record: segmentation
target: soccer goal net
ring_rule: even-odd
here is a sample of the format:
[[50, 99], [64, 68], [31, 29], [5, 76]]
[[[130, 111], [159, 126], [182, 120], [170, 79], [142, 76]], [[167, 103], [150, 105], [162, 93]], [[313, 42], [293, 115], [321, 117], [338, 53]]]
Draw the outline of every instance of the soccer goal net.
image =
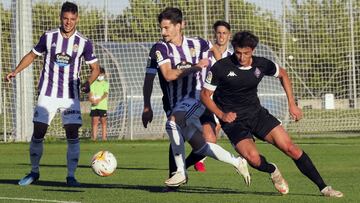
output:
[[[184, 33], [188, 36], [199, 36], [206, 39], [213, 40], [212, 24], [217, 20], [225, 20], [229, 22], [233, 33], [243, 30], [250, 30], [260, 38], [260, 43], [256, 50], [255, 55], [267, 57], [286, 69], [291, 78], [297, 103], [304, 110], [304, 118], [298, 122], [293, 122], [288, 112], [287, 98], [278, 79], [269, 77], [264, 79], [259, 87], [259, 96], [262, 104], [281, 121], [289, 132], [300, 134], [308, 133], [349, 132], [358, 132], [360, 128], [359, 92], [360, 32], [360, 2], [355, 0], [334, 1], [246, 0], [146, 0], [142, 1], [134, 0], [119, 1], [115, 0], [83, 0], [78, 2], [80, 19], [78, 30], [85, 36], [94, 42], [95, 52], [102, 67], [106, 69], [108, 80], [110, 84], [108, 118], [108, 137], [119, 139], [149, 139], [166, 138], [164, 127], [166, 118], [162, 109], [161, 92], [156, 77], [152, 95], [153, 120], [145, 130], [142, 124], [141, 117], [143, 106], [142, 88], [148, 54], [152, 44], [161, 38], [156, 16], [166, 7], [179, 7], [183, 12], [186, 23]], [[32, 109], [36, 103], [37, 84], [44, 59], [40, 56], [32, 66], [18, 76], [14, 82], [8, 83], [2, 78], [12, 70], [24, 55], [32, 49], [43, 32], [59, 26], [59, 12], [63, 1], [42, 0], [22, 1], [0, 0], [0, 37], [1, 91], [0, 126], [1, 140], [28, 140], [32, 133]], [[87, 95], [82, 94], [81, 100], [83, 123], [80, 133], [82, 137], [89, 137], [91, 129], [89, 113], [90, 104], [87, 99]], [[57, 115], [49, 128], [47, 137], [64, 137], [60, 116]], [[83, 80], [89, 75], [90, 69], [83, 63], [81, 75]]]

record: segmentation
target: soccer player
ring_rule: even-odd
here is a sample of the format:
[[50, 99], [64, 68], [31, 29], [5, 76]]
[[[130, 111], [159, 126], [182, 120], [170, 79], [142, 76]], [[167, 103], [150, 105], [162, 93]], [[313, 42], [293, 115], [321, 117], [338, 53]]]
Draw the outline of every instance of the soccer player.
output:
[[102, 129], [102, 140], [105, 141], [107, 140], [107, 114], [108, 104], [109, 84], [108, 82], [105, 78], [105, 69], [101, 67], [100, 68], [100, 73], [97, 79], [92, 83], [90, 87], [89, 100], [91, 103], [91, 112], [90, 112], [92, 127], [92, 138], [95, 142], [97, 139], [97, 133], [99, 121], [100, 121]]
[[[229, 50], [229, 42], [231, 34], [231, 29], [230, 24], [224, 21], [219, 20], [214, 23], [213, 27], [215, 42], [212, 46], [209, 52], [209, 56], [211, 60], [210, 68], [217, 60], [226, 57], [232, 54], [232, 51]], [[218, 121], [214, 115], [207, 108], [204, 113], [200, 118], [200, 123], [201, 121], [204, 130], [203, 135], [207, 142], [216, 143], [219, 132], [221, 127]], [[206, 157], [194, 164], [195, 170], [201, 172], [205, 172], [206, 168], [204, 162]], [[207, 71], [205, 68], [205, 71], [202, 71], [203, 77], [205, 79]]]
[[43, 151], [43, 142], [46, 131], [57, 111], [61, 111], [63, 125], [66, 133], [67, 143], [67, 173], [66, 182], [68, 186], [80, 187], [80, 183], [75, 179], [75, 171], [78, 164], [80, 149], [78, 134], [78, 130], [82, 124], [79, 95], [80, 80], [79, 76], [82, 57], [83, 56], [86, 63], [90, 65], [91, 69], [91, 74], [86, 82], [82, 85], [81, 90], [87, 94], [90, 90], [90, 85], [97, 77], [99, 73], [99, 67], [96, 56], [94, 55], [92, 42], [91, 42], [75, 29], [78, 22], [78, 8], [76, 4], [69, 2], [65, 2], [62, 6], [60, 16], [61, 27], [46, 32], [41, 36], [37, 45], [27, 54], [22, 59], [14, 71], [6, 75], [8, 82], [20, 72], [29, 66], [37, 56], [44, 54], [44, 62], [38, 85], [38, 102], [33, 116], [34, 130], [30, 144], [30, 159], [32, 167], [31, 172], [19, 181], [18, 184], [24, 186], [28, 185], [39, 179], [39, 164]]
[[[211, 64], [213, 64], [219, 59], [227, 56], [233, 54], [229, 49], [228, 44], [230, 37], [230, 24], [224, 21], [216, 21], [213, 26], [215, 37], [215, 44], [211, 48], [208, 56], [211, 60]], [[160, 71], [150, 67], [152, 66], [156, 67], [158, 63], [150, 58], [147, 64], [148, 68], [145, 76], [143, 89], [144, 103], [144, 107], [142, 117], [143, 124], [146, 129], [148, 123], [152, 121], [153, 115], [150, 98], [153, 86], [155, 75]], [[203, 135], [207, 142], [216, 143], [216, 132], [215, 127], [218, 123], [212, 113], [206, 110], [200, 118], [203, 128]], [[186, 159], [185, 163], [187, 168], [195, 164], [195, 170], [202, 172], [206, 171], [205, 170], [205, 166], [203, 162], [205, 160], [204, 156], [195, 154], [193, 150]], [[176, 171], [176, 166], [175, 161], [173, 157], [171, 145], [170, 144], [169, 153], [169, 177], [171, 177], [171, 174]], [[164, 95], [163, 100], [163, 106], [165, 113], [171, 111], [166, 97]], [[206, 76], [207, 69], [202, 69], [202, 77], [205, 78]], [[161, 78], [161, 74], [159, 74], [159, 78]], [[164, 84], [160, 80], [160, 84]], [[170, 190], [172, 188], [167, 188]]]
[[202, 127], [198, 118], [203, 114], [204, 108], [200, 101], [200, 93], [202, 82], [200, 71], [208, 66], [208, 60], [207, 56], [209, 48], [208, 44], [205, 40], [198, 38], [190, 38], [183, 35], [182, 30], [184, 27], [184, 23], [181, 10], [177, 8], [167, 8], [158, 15], [158, 21], [163, 39], [156, 43], [152, 48], [149, 54], [152, 61], [156, 61], [157, 66], [151, 67], [155, 73], [159, 68], [164, 81], [162, 87], [163, 93], [168, 99], [170, 111], [166, 125], [166, 130], [169, 136], [176, 165], [178, 169], [173, 176], [165, 181], [166, 186], [179, 186], [187, 182], [187, 176], [185, 164], [185, 149], [184, 142], [188, 141], [195, 153], [212, 157], [213, 158], [230, 164], [237, 168], [238, 172], [242, 174], [247, 184], [250, 184], [250, 176], [247, 168], [247, 164], [241, 157], [236, 158], [218, 145], [211, 143], [206, 143], [202, 135]]
[[[143, 87], [144, 109], [143, 107], [142, 119], [143, 125], [146, 129], [148, 124], [152, 121], [153, 117], [153, 113], [151, 103], [151, 96], [153, 87], [153, 83], [157, 72], [159, 76], [160, 85], [164, 92], [166, 92], [165, 84], [167, 84], [159, 69], [155, 67], [158, 67], [157, 61], [150, 57], [147, 64]], [[205, 156], [195, 153], [193, 149], [187, 157], [185, 161], [186, 168], [192, 166], [199, 161], [205, 158]], [[172, 150], [171, 143], [169, 149], [169, 179], [177, 169]], [[169, 101], [167, 96], [163, 95], [162, 100], [163, 105], [163, 109], [166, 115], [169, 116], [171, 112]], [[179, 187], [167, 187], [162, 191], [167, 192], [175, 192]]]
[[302, 111], [296, 104], [293, 94], [291, 82], [285, 69], [281, 67], [277, 64], [265, 58], [253, 56], [254, 51], [259, 41], [258, 37], [247, 31], [235, 33], [231, 42], [234, 50], [234, 54], [218, 61], [211, 69], [208, 73], [204, 87], [201, 92], [201, 99], [205, 106], [215, 114], [219, 118], [223, 130], [226, 134], [238, 153], [244, 157], [254, 169], [264, 172], [269, 173], [276, 189], [282, 194], [287, 194], [289, 190], [288, 185], [275, 164], [267, 162], [264, 156], [261, 155], [256, 148], [253, 136], [272, 144], [288, 156], [292, 158], [299, 170], [307, 177], [316, 184], [321, 192], [324, 196], [339, 197], [344, 196], [341, 192], [337, 191], [326, 185], [316, 168], [307, 154], [294, 143], [279, 121], [264, 108], [260, 104], [257, 92], [258, 85], [264, 76], [273, 76], [278, 78], [282, 85], [286, 93], [289, 105], [289, 112], [296, 122], [302, 118]]

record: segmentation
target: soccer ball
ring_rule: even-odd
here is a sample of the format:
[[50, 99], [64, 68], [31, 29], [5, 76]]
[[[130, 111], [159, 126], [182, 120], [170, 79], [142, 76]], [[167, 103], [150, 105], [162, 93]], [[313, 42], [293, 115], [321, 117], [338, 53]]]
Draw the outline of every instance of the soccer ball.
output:
[[115, 157], [111, 152], [107, 151], [98, 151], [93, 157], [91, 162], [91, 166], [94, 172], [98, 175], [102, 177], [111, 176], [109, 175], [113, 174], [117, 166], [117, 161]]

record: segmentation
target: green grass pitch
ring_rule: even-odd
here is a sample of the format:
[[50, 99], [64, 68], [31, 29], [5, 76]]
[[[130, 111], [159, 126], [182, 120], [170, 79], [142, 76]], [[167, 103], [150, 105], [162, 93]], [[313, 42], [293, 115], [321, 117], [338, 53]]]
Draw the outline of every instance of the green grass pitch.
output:
[[[326, 183], [343, 192], [345, 196], [340, 199], [322, 197], [315, 185], [300, 173], [293, 162], [272, 146], [256, 140], [259, 151], [271, 162], [276, 163], [289, 183], [290, 191], [288, 195], [282, 196], [275, 191], [268, 175], [249, 168], [252, 175], [252, 183], [250, 187], [246, 187], [241, 177], [237, 174], [232, 166], [208, 158], [206, 161], [207, 171], [203, 173], [196, 172], [193, 168], [189, 168], [189, 182], [176, 193], [162, 193], [163, 183], [167, 177], [168, 141], [114, 141], [94, 143], [88, 140], [81, 140], [81, 155], [76, 175], [77, 179], [82, 183], [82, 187], [76, 188], [65, 187], [66, 167], [66, 143], [62, 141], [45, 143], [43, 156], [40, 168], [41, 175], [39, 181], [33, 185], [22, 187], [17, 185], [17, 181], [27, 173], [30, 169], [28, 153], [29, 143], [12, 143], [0, 144], [1, 157], [0, 162], [0, 202], [138, 202], [184, 202], [188, 203], [201, 202], [277, 202], [360, 202], [360, 138], [309, 138], [293, 140], [308, 153], [322, 175]], [[99, 150], [109, 150], [117, 157], [118, 167], [115, 173], [109, 177], [99, 177], [94, 174], [89, 166], [92, 155]], [[234, 153], [234, 151], [226, 139], [222, 139], [219, 144]]]

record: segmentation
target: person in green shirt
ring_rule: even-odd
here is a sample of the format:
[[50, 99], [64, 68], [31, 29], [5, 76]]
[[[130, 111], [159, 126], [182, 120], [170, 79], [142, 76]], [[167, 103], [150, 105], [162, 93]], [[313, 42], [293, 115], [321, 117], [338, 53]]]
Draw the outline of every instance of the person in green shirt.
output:
[[98, 123], [101, 122], [102, 130], [102, 139], [103, 141], [107, 140], [107, 115], [108, 103], [109, 85], [108, 81], [105, 80], [105, 69], [101, 67], [100, 68], [100, 73], [96, 81], [93, 82], [90, 87], [89, 100], [91, 104], [91, 110], [90, 114], [92, 122], [92, 140], [96, 141], [97, 137]]

